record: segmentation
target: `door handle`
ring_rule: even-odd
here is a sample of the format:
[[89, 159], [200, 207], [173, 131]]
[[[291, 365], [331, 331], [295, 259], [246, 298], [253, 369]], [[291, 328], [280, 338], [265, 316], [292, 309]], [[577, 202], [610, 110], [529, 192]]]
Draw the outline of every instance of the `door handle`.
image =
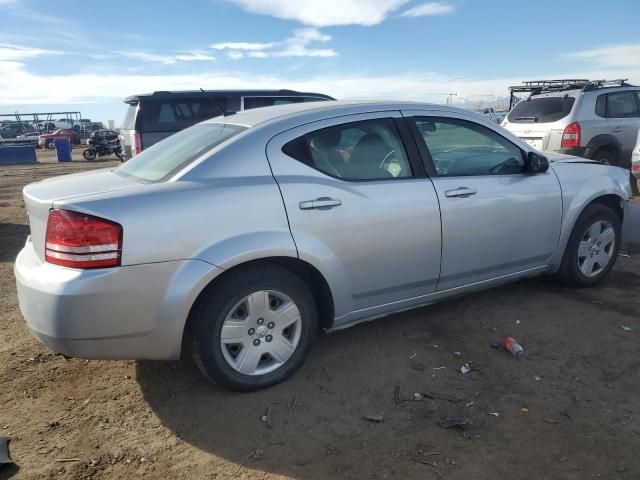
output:
[[333, 208], [342, 205], [341, 200], [335, 199], [328, 197], [320, 197], [314, 200], [304, 201], [299, 203], [299, 208], [303, 210], [316, 209], [325, 210]]
[[464, 198], [468, 197], [477, 193], [477, 190], [472, 188], [464, 187], [460, 187], [455, 189], [445, 191], [445, 196], [448, 197], [464, 197]]

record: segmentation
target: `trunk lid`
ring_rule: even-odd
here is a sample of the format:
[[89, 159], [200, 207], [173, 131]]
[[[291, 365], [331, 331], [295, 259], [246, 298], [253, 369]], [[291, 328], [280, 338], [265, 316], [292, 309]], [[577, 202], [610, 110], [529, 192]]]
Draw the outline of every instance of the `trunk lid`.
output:
[[34, 248], [39, 258], [44, 261], [45, 237], [49, 211], [57, 201], [84, 196], [115, 191], [139, 186], [140, 183], [130, 178], [126, 178], [114, 173], [112, 169], [106, 169], [95, 171], [78, 173], [45, 180], [27, 185], [22, 191], [28, 214], [32, 240]]

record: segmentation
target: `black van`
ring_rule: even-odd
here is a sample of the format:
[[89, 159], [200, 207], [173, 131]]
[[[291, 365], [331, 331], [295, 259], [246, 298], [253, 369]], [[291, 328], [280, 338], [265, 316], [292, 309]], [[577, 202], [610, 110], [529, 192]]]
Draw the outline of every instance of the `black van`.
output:
[[254, 108], [292, 103], [335, 100], [331, 97], [323, 94], [285, 90], [217, 90], [213, 91], [162, 91], [149, 94], [133, 95], [124, 100], [129, 106], [121, 128], [121, 141], [126, 157], [131, 158], [145, 149], [176, 132], [207, 119], [221, 115]]

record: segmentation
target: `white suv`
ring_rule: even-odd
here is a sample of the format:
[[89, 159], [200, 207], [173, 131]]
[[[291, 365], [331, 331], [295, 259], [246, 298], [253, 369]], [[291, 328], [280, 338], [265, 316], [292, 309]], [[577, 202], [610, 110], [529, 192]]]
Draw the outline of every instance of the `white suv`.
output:
[[[631, 167], [631, 154], [636, 144], [640, 122], [640, 88], [628, 84], [623, 80], [615, 81], [590, 81], [582, 83], [571, 81], [564, 83], [558, 81], [548, 84], [540, 82], [541, 86], [533, 90], [530, 96], [516, 104], [501, 125], [506, 128], [538, 150], [557, 152], [584, 157], [627, 169]], [[636, 187], [636, 182], [632, 180], [632, 186]]]

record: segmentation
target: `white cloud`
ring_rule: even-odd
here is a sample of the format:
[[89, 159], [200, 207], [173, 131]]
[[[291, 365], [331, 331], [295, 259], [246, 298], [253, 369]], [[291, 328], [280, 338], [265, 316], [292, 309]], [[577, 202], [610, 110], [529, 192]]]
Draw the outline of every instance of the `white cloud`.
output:
[[444, 15], [453, 13], [455, 10], [454, 6], [446, 3], [436, 2], [428, 2], [430, 3], [425, 3], [412, 7], [402, 13], [401, 16], [418, 17], [425, 16], [429, 16]]
[[271, 48], [275, 44], [271, 43], [245, 42], [223, 42], [210, 45], [210, 48], [220, 50], [250, 51], [258, 51], [267, 49]]
[[309, 46], [313, 42], [329, 42], [332, 38], [331, 36], [323, 33], [316, 28], [309, 27], [300, 29], [294, 30], [292, 36], [281, 42], [264, 43], [232, 42], [221, 43], [212, 45], [211, 48], [222, 49], [226, 49], [228, 57], [234, 60], [242, 59], [246, 57], [253, 58], [286, 57], [332, 57], [337, 55], [337, 52], [329, 48], [313, 48]]
[[565, 57], [580, 60], [586, 61], [600, 68], [621, 67], [640, 67], [640, 44], [618, 44], [616, 45], [609, 45], [588, 50], [566, 54]]
[[76, 73], [65, 75], [36, 74], [28, 70], [23, 63], [15, 61], [0, 61], [0, 105], [55, 104], [71, 104], [105, 102], [119, 102], [128, 95], [155, 90], [192, 90], [201, 87], [211, 89], [278, 89], [285, 88], [326, 93], [340, 99], [369, 98], [427, 101], [444, 103], [446, 97], [434, 93], [458, 92], [457, 102], [467, 97], [492, 94], [496, 97], [508, 95], [507, 86], [520, 83], [523, 79], [541, 76], [552, 78], [618, 78], [629, 75], [631, 83], [640, 81], [640, 67], [617, 69], [601, 69], [574, 71], [533, 72], [529, 75], [514, 77], [479, 78], [475, 77], [456, 77], [437, 73], [419, 72], [379, 75], [354, 71], [348, 74], [343, 71], [312, 77], [295, 77], [290, 74], [264, 74], [210, 71], [205, 71], [195, 74], [174, 74], [158, 75], [131, 73], [120, 71], [111, 74], [89, 73]]
[[392, 12], [409, 1], [407, 0], [228, 0], [250, 13], [268, 15], [279, 18], [298, 21], [307, 25], [319, 27], [342, 25], [360, 25], [371, 26], [380, 23]]
[[63, 55], [65, 52], [44, 49], [14, 44], [0, 43], [0, 61], [12, 61], [39, 57], [47, 55]]
[[124, 57], [148, 63], [155, 63], [165, 65], [174, 65], [179, 62], [204, 61], [214, 61], [215, 57], [205, 52], [197, 50], [186, 52], [179, 54], [158, 54], [141, 51], [119, 51], [115, 53]]

